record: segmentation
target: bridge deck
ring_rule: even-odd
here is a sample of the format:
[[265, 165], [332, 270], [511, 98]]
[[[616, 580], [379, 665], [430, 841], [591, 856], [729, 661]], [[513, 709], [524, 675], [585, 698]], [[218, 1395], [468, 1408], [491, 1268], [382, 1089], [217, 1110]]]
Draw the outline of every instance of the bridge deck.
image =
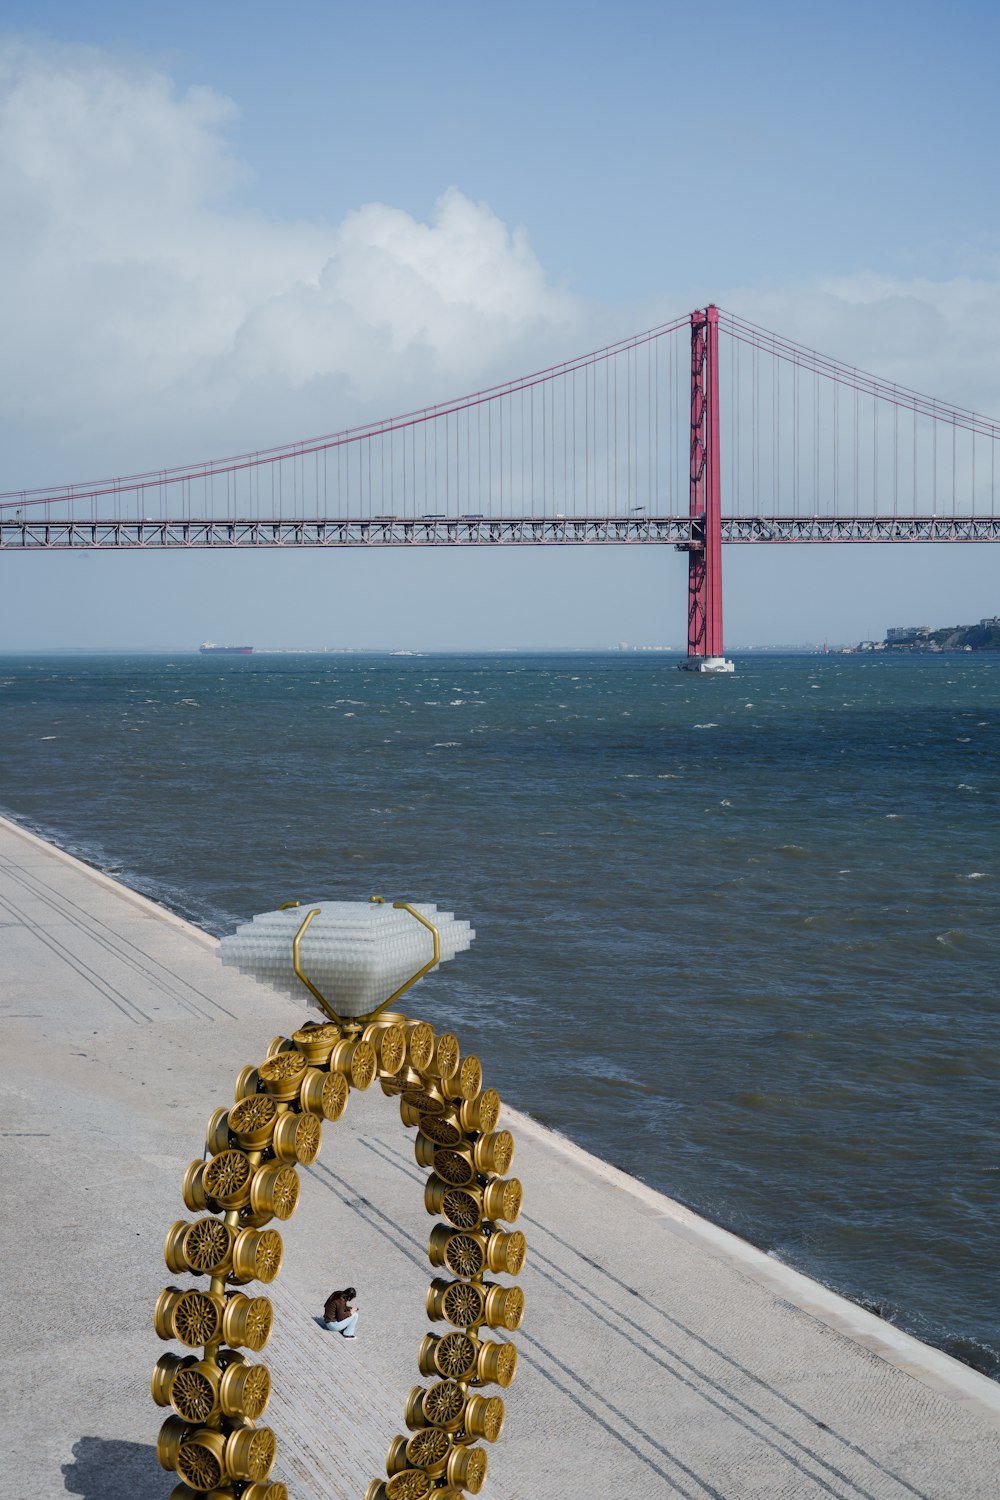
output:
[[[46, 519], [36, 513], [28, 519], [0, 517], [0, 550], [14, 552], [69, 550], [194, 550], [220, 548], [291, 549], [301, 548], [637, 544], [672, 545], [685, 552], [704, 548], [705, 522], [687, 515], [439, 517], [433, 518], [238, 517], [119, 520]], [[721, 541], [728, 544], [806, 543], [994, 542], [1000, 540], [1000, 515], [814, 515], [744, 514], [721, 517]]]
[[[942, 1500], [993, 1496], [1000, 1453], [1000, 1387], [880, 1322], [532, 1123], [514, 1117], [530, 1247], [519, 1375], [508, 1393], [508, 1429], [494, 1450], [485, 1494], [500, 1500], [602, 1500], [612, 1495], [728, 1500]], [[206, 935], [0, 819], [0, 1004], [5, 1028], [4, 1404], [7, 1421], [4, 1492], [46, 1499], [68, 1493], [96, 1500], [168, 1495], [172, 1482], [156, 1465], [153, 1445], [161, 1416], [148, 1397], [149, 1368], [163, 1349], [151, 1327], [152, 1302], [169, 1280], [160, 1254], [165, 1230], [181, 1214], [180, 1175], [241, 1064], [259, 1060], [271, 1035], [299, 1025], [301, 1010], [219, 966]], [[429, 1227], [408, 1137], [380, 1091], [355, 1097], [303, 1181], [303, 1206], [285, 1227], [286, 1265], [272, 1288], [278, 1326], [265, 1355], [277, 1383], [269, 1415], [280, 1436], [277, 1472], [299, 1500], [359, 1496], [381, 1465], [417, 1370]], [[331, 1286], [357, 1284], [363, 1324], [354, 1344], [319, 1331], [312, 1319]]]

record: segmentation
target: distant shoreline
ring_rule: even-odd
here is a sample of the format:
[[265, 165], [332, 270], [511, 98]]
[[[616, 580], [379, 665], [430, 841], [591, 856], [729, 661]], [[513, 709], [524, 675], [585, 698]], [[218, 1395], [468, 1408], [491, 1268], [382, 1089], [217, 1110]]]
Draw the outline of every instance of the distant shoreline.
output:
[[884, 639], [860, 642], [856, 647], [850, 648], [850, 654], [931, 655], [945, 654], [1000, 653], [1000, 616], [982, 618], [977, 625], [954, 626], [934, 628], [928, 626], [912, 627], [895, 627], [888, 630]]
[[[460, 650], [444, 648], [415, 649], [404, 652], [395, 647], [319, 648], [254, 647], [252, 657], [290, 656], [357, 657], [399, 660], [437, 658], [527, 658], [561, 656], [624, 658], [683, 658], [687, 652], [680, 646], [637, 645], [633, 647], [567, 646], [509, 648], [473, 648]], [[0, 658], [63, 657], [76, 658], [99, 657], [159, 658], [168, 657], [201, 657], [199, 647], [94, 647], [60, 646], [56, 647], [0, 647]], [[728, 655], [742, 657], [817, 656], [850, 653], [858, 648], [836, 645], [825, 651], [821, 644], [787, 645], [743, 645], [727, 648]]]

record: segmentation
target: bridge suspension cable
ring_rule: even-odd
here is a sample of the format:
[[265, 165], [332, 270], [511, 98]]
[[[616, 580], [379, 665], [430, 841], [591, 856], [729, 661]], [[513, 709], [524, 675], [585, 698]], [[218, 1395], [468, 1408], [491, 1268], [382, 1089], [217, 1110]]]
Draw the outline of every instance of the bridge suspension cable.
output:
[[675, 335], [688, 329], [688, 318], [680, 318], [581, 356], [453, 400], [311, 439], [204, 462], [87, 482], [0, 493], [0, 513], [42, 507], [53, 519], [95, 518], [97, 501], [132, 519], [163, 519], [170, 504], [178, 518], [359, 517], [419, 518], [476, 514], [538, 515], [573, 506], [581, 514], [613, 514], [637, 504], [641, 487], [643, 509], [654, 494], [674, 495], [682, 453], [667, 450], [663, 438], [681, 427], [663, 403], [684, 401]]

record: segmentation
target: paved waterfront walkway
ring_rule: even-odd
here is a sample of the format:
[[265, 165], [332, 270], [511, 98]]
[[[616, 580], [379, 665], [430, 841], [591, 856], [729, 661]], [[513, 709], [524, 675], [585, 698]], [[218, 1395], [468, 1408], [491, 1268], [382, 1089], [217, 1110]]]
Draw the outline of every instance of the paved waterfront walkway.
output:
[[[530, 1238], [518, 1379], [507, 1393], [507, 1430], [492, 1450], [484, 1500], [598, 1500], [677, 1496], [723, 1500], [971, 1500], [997, 1496], [1000, 1467], [1000, 1387], [898, 1332], [509, 1110], [527, 1202], [520, 1223]], [[10, 1497], [165, 1500], [173, 1481], [155, 1464], [154, 1439], [164, 1414], [148, 1398], [149, 1370], [164, 1348], [151, 1329], [154, 1299], [171, 1280], [161, 1257], [165, 1231], [184, 1211], [179, 1184], [214, 1107], [231, 1101], [233, 1077], [245, 1062], [259, 1062], [272, 1035], [301, 1025], [303, 1011], [218, 964], [211, 939], [147, 901], [0, 820], [0, 1015], [3, 1025], [2, 1404], [8, 1425], [1, 1491]], [[277, 1469], [295, 1500], [359, 1500], [398, 1431], [426, 1322], [422, 1303], [429, 1276], [422, 1178], [395, 1106], [376, 1089], [353, 1097], [344, 1120], [326, 1127], [323, 1153], [304, 1179], [299, 1212], [284, 1226], [285, 1266], [271, 1289], [277, 1328], [264, 1354], [277, 1387], [266, 1417], [280, 1437]], [[363, 1317], [354, 1343], [321, 1332], [312, 1319], [330, 1288], [356, 1284]], [[413, 1005], [433, 1022], [433, 990]]]

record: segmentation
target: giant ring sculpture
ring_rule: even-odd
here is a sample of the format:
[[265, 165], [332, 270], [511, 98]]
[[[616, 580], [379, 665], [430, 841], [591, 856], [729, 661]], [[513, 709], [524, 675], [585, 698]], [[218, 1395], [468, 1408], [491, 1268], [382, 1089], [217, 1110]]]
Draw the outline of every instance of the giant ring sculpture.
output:
[[484, 1085], [478, 1058], [461, 1056], [457, 1037], [392, 1009], [403, 993], [443, 960], [468, 947], [474, 932], [430, 904], [370, 903], [319, 902], [306, 911], [296, 902], [255, 918], [220, 943], [222, 960], [287, 993], [308, 991], [323, 1017], [269, 1043], [265, 1059], [237, 1075], [234, 1105], [217, 1109], [208, 1123], [206, 1153], [183, 1174], [182, 1197], [190, 1216], [172, 1224], [163, 1251], [171, 1275], [207, 1279], [205, 1283], [166, 1286], [157, 1300], [153, 1321], [159, 1337], [185, 1348], [159, 1357], [152, 1376], [152, 1399], [171, 1410], [158, 1433], [157, 1454], [161, 1465], [181, 1478], [169, 1500], [289, 1500], [286, 1485], [269, 1479], [276, 1455], [276, 1434], [261, 1421], [272, 1389], [269, 1369], [256, 1357], [271, 1335], [272, 1304], [251, 1285], [272, 1282], [281, 1267], [283, 1241], [273, 1222], [289, 1219], [300, 1195], [297, 1168], [316, 1160], [324, 1123], [340, 1119], [352, 1091], [377, 1083], [398, 1102], [403, 1125], [416, 1129], [416, 1162], [429, 1170], [423, 1205], [437, 1219], [427, 1245], [434, 1276], [425, 1298], [428, 1318], [451, 1329], [425, 1335], [417, 1356], [418, 1373], [431, 1383], [414, 1385], [404, 1406], [408, 1436], [395, 1435], [388, 1449], [385, 1479], [372, 1479], [364, 1500], [458, 1500], [483, 1488], [488, 1460], [480, 1441], [495, 1442], [504, 1424], [504, 1403], [489, 1387], [507, 1388], [516, 1374], [516, 1348], [504, 1337], [522, 1322], [522, 1290], [492, 1278], [517, 1276], [525, 1261], [525, 1238], [513, 1225], [521, 1209], [521, 1183], [508, 1175], [513, 1153], [512, 1135], [498, 1126], [500, 1098]]

